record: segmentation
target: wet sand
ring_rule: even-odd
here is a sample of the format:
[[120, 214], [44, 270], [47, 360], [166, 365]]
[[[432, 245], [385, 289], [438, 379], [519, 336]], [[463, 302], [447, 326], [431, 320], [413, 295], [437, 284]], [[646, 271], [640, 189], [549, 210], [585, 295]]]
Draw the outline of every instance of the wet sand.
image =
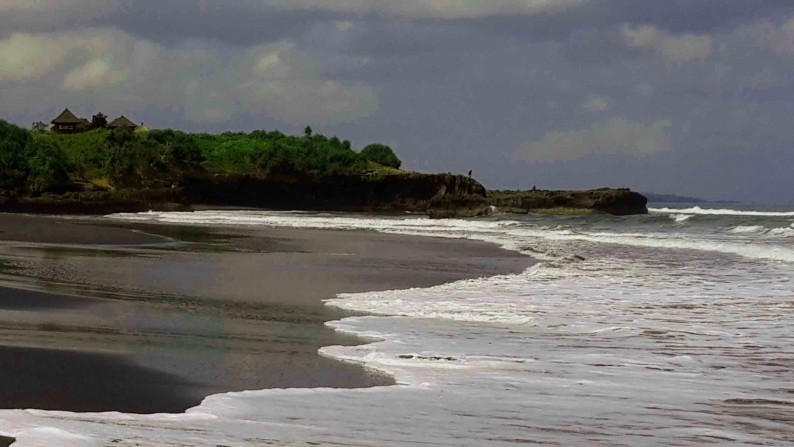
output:
[[30, 242], [60, 244], [86, 244], [97, 245], [108, 244], [112, 245], [157, 243], [162, 242], [164, 238], [129, 230], [88, 224], [70, 219], [33, 216], [0, 213], [0, 241]]
[[376, 232], [279, 229], [214, 229], [77, 220], [0, 214], [0, 408], [31, 408], [79, 411], [179, 412], [199, 403], [207, 394], [250, 389], [300, 387], [360, 387], [392, 384], [389, 377], [319, 356], [316, 351], [322, 346], [360, 344], [362, 340], [336, 333], [322, 325], [326, 321], [343, 317], [348, 314], [323, 305], [322, 300], [335, 297], [336, 293], [428, 286], [465, 278], [523, 271], [533, 260], [486, 243], [380, 234]]

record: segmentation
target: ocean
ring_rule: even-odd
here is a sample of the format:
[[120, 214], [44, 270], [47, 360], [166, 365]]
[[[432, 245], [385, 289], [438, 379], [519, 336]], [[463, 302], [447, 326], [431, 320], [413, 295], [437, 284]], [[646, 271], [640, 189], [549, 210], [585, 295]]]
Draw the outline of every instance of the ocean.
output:
[[264, 390], [212, 395], [183, 415], [132, 416], [113, 413], [86, 415], [52, 412], [0, 412], [5, 427], [26, 425], [59, 443], [23, 445], [90, 445], [98, 437], [122, 439], [114, 445], [267, 445], [275, 440], [353, 445], [404, 446], [429, 445], [468, 446], [534, 444], [566, 445], [791, 445], [794, 435], [794, 210], [747, 206], [664, 205], [643, 216], [499, 215], [473, 220], [432, 220], [415, 216], [391, 217], [366, 215], [237, 211], [119, 214], [105, 219], [219, 226], [249, 226], [350, 229], [488, 241], [532, 256], [541, 261], [521, 274], [461, 281], [428, 288], [338, 295], [325, 303], [360, 314], [327, 324], [336, 330], [365, 337], [366, 344], [351, 347], [327, 346], [319, 354], [393, 374], [399, 385], [355, 390], [317, 389]]

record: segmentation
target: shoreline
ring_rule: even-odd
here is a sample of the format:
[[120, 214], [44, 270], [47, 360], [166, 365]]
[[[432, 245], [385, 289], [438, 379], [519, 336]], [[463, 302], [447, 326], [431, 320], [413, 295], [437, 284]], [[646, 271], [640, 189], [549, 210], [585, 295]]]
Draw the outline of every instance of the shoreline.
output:
[[[358, 345], [369, 343], [363, 338], [340, 334], [324, 325], [352, 314], [323, 304], [323, 299], [336, 298], [336, 294], [430, 286], [461, 279], [524, 271], [535, 260], [484, 242], [386, 234], [368, 231], [271, 228], [243, 229], [100, 221], [87, 219], [58, 224], [61, 230], [49, 235], [49, 243], [85, 244], [100, 253], [115, 241], [134, 254], [114, 257], [111, 264], [100, 255], [62, 253], [53, 261], [50, 247], [41, 248], [36, 262], [41, 270], [33, 275], [46, 281], [59, 279], [41, 273], [61, 269], [60, 274], [86, 282], [86, 273], [103, 279], [88, 286], [171, 297], [136, 300], [110, 293], [89, 306], [57, 310], [59, 321], [42, 330], [17, 330], [14, 336], [0, 320], [0, 342], [5, 352], [54, 342], [53, 332], [58, 332], [57, 352], [34, 351], [36, 355], [57, 360], [61, 352], [101, 353], [114, 358], [85, 357], [86, 372], [98, 367], [93, 362], [117, 365], [131, 356], [147, 372], [176, 376], [169, 388], [184, 381], [190, 390], [201, 390], [202, 397], [221, 392], [290, 387], [310, 388], [319, 387], [354, 388], [395, 384], [392, 378], [357, 365], [326, 358], [318, 353], [319, 348], [335, 344]], [[124, 333], [84, 316], [89, 312], [141, 315]], [[48, 227], [47, 219], [58, 222], [58, 216], [14, 216], [16, 229]], [[182, 247], [159, 250], [150, 244], [144, 248], [128, 247], [129, 237], [135, 240], [181, 240]], [[53, 318], [53, 308], [23, 311], [25, 324], [40, 325], [42, 315]], [[214, 371], [209, 374], [185, 374], [175, 360]], [[234, 374], [236, 369], [247, 374], [220, 388], [214, 380]], [[99, 329], [87, 336], [75, 337], [77, 323]], [[0, 239], [4, 240], [9, 221], [0, 213]], [[168, 410], [178, 413], [201, 402], [194, 400]], [[102, 233], [103, 247], [88, 245], [96, 233]], [[127, 411], [123, 408], [92, 407], [90, 401], [85, 411], [108, 410]], [[177, 344], [195, 344], [189, 349], [172, 349], [168, 337]], [[237, 340], [228, 344], [207, 341], [218, 337]], [[133, 352], [142, 345], [155, 346], [149, 353]], [[263, 293], [263, 289], [276, 284], [276, 294]], [[192, 274], [180, 271], [179, 264], [191, 266]], [[40, 221], [35, 225], [18, 225], [26, 219]], [[213, 368], [222, 362], [232, 373]], [[24, 237], [17, 234], [15, 245], [24, 245]], [[201, 278], [223, 278], [219, 285]], [[177, 321], [180, 330], [163, 330]], [[146, 412], [162, 412], [152, 406]], [[26, 375], [36, 377], [35, 369]], [[136, 330], [144, 334], [129, 335]], [[163, 396], [179, 400], [180, 396]], [[157, 256], [156, 262], [146, 256]]]

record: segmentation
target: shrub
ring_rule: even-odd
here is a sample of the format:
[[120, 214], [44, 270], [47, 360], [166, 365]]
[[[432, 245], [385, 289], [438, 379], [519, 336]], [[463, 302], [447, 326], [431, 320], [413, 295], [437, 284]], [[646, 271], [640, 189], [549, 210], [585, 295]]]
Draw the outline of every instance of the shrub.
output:
[[139, 164], [139, 158], [134, 147], [129, 143], [124, 145], [113, 145], [109, 151], [105, 171], [107, 177], [110, 185], [117, 187], [137, 187], [141, 185], [141, 176], [138, 168]]
[[34, 134], [30, 140], [26, 155], [28, 167], [28, 174], [26, 183], [27, 189], [34, 193], [51, 192], [62, 192], [69, 186], [69, 164], [65, 156], [57, 147], [53, 139], [48, 134]]
[[382, 165], [385, 166], [399, 169], [401, 165], [401, 161], [389, 146], [381, 144], [370, 144], [361, 151], [361, 156], [366, 160], [373, 161]]
[[0, 188], [16, 189], [22, 187], [27, 176], [28, 168], [25, 158], [25, 150], [29, 142], [29, 135], [26, 130], [4, 121], [0, 120]]

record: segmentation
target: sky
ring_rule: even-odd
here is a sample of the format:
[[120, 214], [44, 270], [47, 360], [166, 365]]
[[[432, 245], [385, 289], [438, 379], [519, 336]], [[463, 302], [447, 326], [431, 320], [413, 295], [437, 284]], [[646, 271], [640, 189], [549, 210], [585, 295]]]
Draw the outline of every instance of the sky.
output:
[[66, 107], [86, 118], [100, 111], [112, 117], [122, 114], [149, 127], [213, 132], [262, 129], [301, 133], [307, 124], [317, 132], [351, 140], [357, 149], [375, 141], [391, 145], [409, 170], [466, 173], [469, 169], [488, 189], [629, 187], [635, 190], [768, 203], [794, 203], [794, 2], [787, 0], [213, 0], [0, 0], [0, 118], [27, 127], [34, 121], [49, 121]]

